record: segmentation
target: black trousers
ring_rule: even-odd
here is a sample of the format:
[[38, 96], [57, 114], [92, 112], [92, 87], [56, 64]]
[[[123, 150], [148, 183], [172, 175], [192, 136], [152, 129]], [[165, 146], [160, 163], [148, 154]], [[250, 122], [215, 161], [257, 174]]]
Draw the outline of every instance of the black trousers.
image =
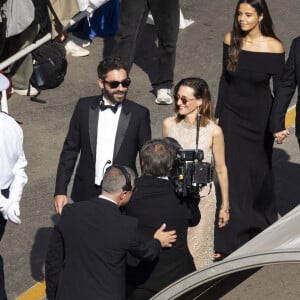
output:
[[[3, 260], [0, 254], [0, 300], [7, 300], [5, 289], [4, 273], [3, 268]], [[0, 242], [5, 231], [5, 227], [7, 222], [3, 217], [1, 213], [0, 214]], [[4, 197], [5, 196], [6, 198], [7, 194], [6, 193], [1, 191]]]
[[[3, 260], [0, 254], [0, 300], [7, 300], [7, 298], [5, 290], [3, 265]], [[0, 242], [5, 230], [6, 221], [3, 217], [1, 213], [0, 214]]]
[[114, 40], [113, 51], [113, 55], [121, 57], [130, 70], [134, 60], [136, 49], [136, 43], [142, 27], [145, 23], [149, 10], [151, 11], [157, 31], [159, 56], [157, 62], [157, 68], [156, 77], [152, 83], [153, 88], [171, 88], [173, 84], [174, 71], [176, 56], [176, 47], [179, 29], [179, 15], [180, 11], [179, 0], [122, 0], [120, 10], [119, 28]]

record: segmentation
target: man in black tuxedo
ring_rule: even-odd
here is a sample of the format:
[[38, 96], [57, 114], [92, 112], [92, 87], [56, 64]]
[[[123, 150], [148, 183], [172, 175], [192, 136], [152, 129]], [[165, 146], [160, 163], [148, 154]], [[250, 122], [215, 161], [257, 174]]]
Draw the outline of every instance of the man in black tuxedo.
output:
[[295, 92], [297, 85], [298, 87], [298, 97], [296, 107], [296, 135], [300, 146], [300, 94], [299, 90], [300, 84], [300, 37], [296, 37], [293, 41], [290, 49], [289, 56], [287, 60], [284, 73], [280, 84], [279, 89], [275, 97], [271, 115], [270, 124], [271, 130], [274, 134], [277, 143], [282, 143], [283, 141], [289, 134], [288, 130], [285, 129], [285, 114], [292, 98]]
[[46, 291], [48, 300], [80, 300], [84, 299], [95, 300], [103, 299], [108, 300], [125, 300], [125, 268], [127, 252], [136, 257], [152, 260], [157, 257], [162, 247], [171, 247], [176, 240], [176, 231], [164, 232], [166, 225], [162, 225], [149, 239], [145, 240], [138, 232], [138, 220], [124, 215], [120, 212], [119, 207], [124, 205], [129, 201], [134, 189], [133, 185], [135, 175], [133, 171], [127, 167], [114, 165], [107, 169], [103, 179], [101, 195], [88, 200], [66, 205], [63, 209], [62, 216], [59, 223], [55, 228], [49, 244], [45, 267], [46, 271]]
[[163, 249], [160, 253], [159, 257], [153, 261], [146, 261], [142, 260], [139, 264], [127, 267], [127, 295], [130, 300], [141, 300], [148, 299], [171, 283], [196, 270], [193, 260], [187, 245], [187, 231], [189, 226], [196, 226], [200, 220], [200, 214], [198, 206], [199, 200], [191, 198], [180, 198], [176, 195], [174, 186], [168, 177], [175, 161], [175, 152], [170, 143], [160, 139], [155, 139], [146, 142], [141, 150], [141, 160], [142, 176], [135, 181], [136, 189], [131, 201], [125, 207], [125, 211], [127, 215], [138, 218], [141, 230], [147, 238], [150, 238], [161, 223], [166, 223], [168, 227], [176, 230], [177, 236], [177, 240], [174, 244], [171, 249]]
[[127, 93], [130, 82], [126, 67], [119, 58], [108, 57], [99, 63], [98, 68], [98, 83], [103, 92], [101, 96], [88, 97], [79, 99], [74, 111], [60, 157], [57, 173], [54, 204], [57, 213], [61, 213], [63, 207], [67, 202], [67, 188], [77, 160], [78, 155], [80, 152], [80, 157], [75, 176], [71, 197], [75, 202], [78, 201], [86, 200], [100, 193], [100, 184], [106, 167], [110, 164], [119, 164], [128, 166], [136, 171], [135, 165], [137, 154], [143, 145], [145, 141], [151, 138], [150, 118], [150, 114], [148, 109], [126, 98]]

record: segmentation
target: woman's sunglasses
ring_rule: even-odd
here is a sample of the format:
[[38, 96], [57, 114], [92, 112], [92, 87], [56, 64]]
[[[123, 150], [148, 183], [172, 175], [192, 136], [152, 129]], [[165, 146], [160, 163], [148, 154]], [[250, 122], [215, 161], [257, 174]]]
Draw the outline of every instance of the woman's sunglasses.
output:
[[103, 80], [104, 83], [108, 84], [111, 89], [113, 89], [117, 88], [120, 84], [125, 88], [129, 87], [129, 86], [131, 82], [130, 78], [127, 78], [120, 82], [118, 81], [109, 81]]
[[184, 96], [175, 95], [174, 98], [177, 103], [180, 99], [183, 105], [186, 105], [187, 103], [187, 102], [197, 99], [195, 98], [190, 99]]

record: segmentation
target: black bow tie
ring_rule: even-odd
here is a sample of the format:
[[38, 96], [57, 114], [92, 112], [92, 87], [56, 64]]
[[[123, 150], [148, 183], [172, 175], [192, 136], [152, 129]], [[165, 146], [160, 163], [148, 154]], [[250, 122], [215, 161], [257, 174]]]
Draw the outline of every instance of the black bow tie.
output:
[[110, 110], [114, 113], [116, 113], [118, 108], [118, 104], [114, 105], [116, 106], [110, 105], [105, 105], [103, 100], [101, 100], [100, 103], [100, 110], [103, 111], [107, 109], [112, 109]]

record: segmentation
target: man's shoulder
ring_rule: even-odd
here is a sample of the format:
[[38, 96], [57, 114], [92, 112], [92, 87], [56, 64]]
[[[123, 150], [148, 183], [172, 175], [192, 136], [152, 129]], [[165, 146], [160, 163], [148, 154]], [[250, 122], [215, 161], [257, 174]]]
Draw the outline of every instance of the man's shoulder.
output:
[[5, 112], [0, 111], [0, 121], [7, 122], [11, 122], [13, 124], [17, 124], [17, 123], [14, 118]]
[[79, 98], [78, 102], [76, 102], [80, 105], [91, 105], [89, 104], [94, 103], [99, 100], [99, 95], [94, 95], [96, 96], [91, 96], [83, 97]]
[[66, 204], [63, 208], [63, 214], [68, 214], [71, 212], [81, 211], [93, 205], [93, 204], [98, 197], [96, 196], [87, 200], [80, 201]]
[[20, 126], [14, 118], [8, 114], [4, 112], [0, 112], [0, 125], [3, 127], [8, 128], [14, 128], [18, 130], [21, 130], [21, 128]]
[[293, 39], [295, 40], [292, 41], [299, 43], [300, 43], [300, 36], [299, 36]]
[[299, 48], [300, 50], [300, 36], [296, 37], [292, 42], [292, 46], [297, 47], [297, 50]]
[[75, 112], [80, 112], [89, 111], [90, 108], [95, 109], [98, 105], [99, 107], [99, 95], [97, 96], [93, 96], [83, 97], [79, 98], [75, 106], [74, 111]]

